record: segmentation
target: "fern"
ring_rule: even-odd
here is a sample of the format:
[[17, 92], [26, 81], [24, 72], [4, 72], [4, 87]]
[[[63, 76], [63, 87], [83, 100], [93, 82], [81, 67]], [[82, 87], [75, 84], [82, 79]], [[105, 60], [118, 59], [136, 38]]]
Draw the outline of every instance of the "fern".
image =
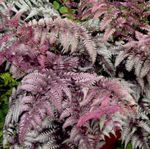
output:
[[[53, 117], [54, 116], [52, 108], [54, 106], [59, 112], [63, 111], [61, 106], [64, 95], [68, 100], [68, 101], [72, 99], [72, 94], [70, 88], [74, 83], [82, 86], [86, 85], [88, 86], [90, 85], [98, 79], [95, 75], [92, 75], [85, 73], [66, 72], [72, 70], [71, 66], [74, 59], [70, 59], [70, 64], [68, 57], [66, 62], [61, 61], [61, 56], [55, 57], [59, 58], [54, 60], [53, 63], [53, 67], [51, 64], [51, 69], [47, 70], [48, 69], [42, 70], [39, 72], [37, 71], [30, 73], [23, 78], [20, 85], [17, 90], [12, 97], [11, 101], [12, 101], [13, 105], [11, 107], [7, 117], [5, 126], [6, 128], [8, 127], [10, 123], [18, 123], [19, 138], [19, 142], [22, 144], [28, 131], [30, 130], [39, 128], [43, 120], [47, 116]], [[54, 55], [49, 54], [49, 56], [53, 57]], [[19, 95], [20, 93], [25, 94], [23, 95]]]
[[136, 75], [138, 79], [142, 79], [146, 77], [148, 82], [149, 78], [149, 66], [148, 68], [149, 62], [149, 51], [147, 43], [149, 39], [149, 35], [143, 35], [138, 32], [136, 32], [136, 34], [138, 41], [131, 41], [126, 44], [122, 47], [122, 50], [118, 55], [116, 59], [115, 64], [116, 67], [120, 65], [119, 64], [125, 60], [126, 60], [126, 62], [125, 66], [127, 71], [132, 71], [134, 68], [135, 75]]
[[[34, 19], [28, 27], [27, 25], [23, 26], [17, 27], [17, 30], [13, 27], [14, 32], [10, 32], [10, 33], [7, 38], [3, 35], [1, 39], [1, 44], [6, 42], [11, 43], [11, 38], [14, 42], [10, 45], [9, 49], [4, 46], [2, 48], [3, 51], [7, 51], [11, 49], [12, 47], [18, 50], [16, 46], [21, 46], [22, 48], [27, 46], [32, 49], [34, 44], [38, 44], [40, 45], [36, 48], [42, 48], [40, 49], [44, 51], [49, 49], [49, 42], [52, 46], [52, 44], [59, 42], [61, 43], [63, 47], [63, 51], [67, 52], [68, 51], [74, 52], [79, 49], [78, 48], [80, 41], [82, 41], [82, 44], [88, 52], [94, 64], [96, 57], [97, 53], [95, 49], [95, 44], [84, 28], [74, 23], [69, 20], [57, 18], [54, 21], [48, 18], [44, 18], [46, 19], [41, 19], [40, 18], [39, 23], [35, 20]], [[64, 40], [63, 36], [67, 38]], [[30, 36], [30, 39], [26, 37]], [[46, 25], [46, 28], [43, 27]], [[18, 35], [19, 37], [19, 42], [18, 39]], [[57, 38], [59, 39], [57, 42]], [[11, 27], [10, 30], [12, 30]], [[66, 29], [69, 28], [71, 29]], [[26, 30], [27, 32], [24, 31]]]
[[[74, 101], [72, 101], [72, 102], [68, 104], [69, 103], [64, 102], [64, 109], [65, 109], [62, 113], [60, 118], [62, 119], [67, 118], [63, 125], [63, 128], [72, 127], [72, 128], [69, 135], [70, 136], [69, 140], [66, 141], [69, 143], [77, 144], [78, 148], [90, 148], [91, 145], [90, 144], [86, 135], [82, 133], [83, 132], [79, 130], [76, 126], [77, 120], [78, 122], [80, 107], [79, 109], [79, 104], [77, 100], [78, 99], [74, 99]], [[75, 111], [74, 112], [74, 113], [71, 112]]]
[[[130, 141], [134, 149], [149, 149], [148, 137], [150, 132], [149, 123], [150, 76], [149, 59], [149, 33], [150, 29], [149, 24], [149, 1], [140, 0], [136, 1], [132, 0], [118, 1], [99, 0], [64, 1], [59, 1], [60, 6], [64, 6], [59, 10], [55, 10], [51, 1], [47, 0], [7, 0], [0, 2], [0, 67], [11, 73], [14, 78], [20, 81], [19, 85], [13, 90], [9, 100], [9, 110], [5, 120], [3, 132], [3, 149], [8, 143], [10, 148], [30, 149], [34, 148], [41, 149], [49, 148], [56, 149], [60, 148], [71, 149], [95, 149], [103, 148], [108, 145], [108, 138], [116, 137], [116, 139], [122, 139], [125, 148]], [[63, 8], [67, 10], [67, 14], [63, 12]]]
[[48, 0], [47, 0], [29, 1], [31, 0], [26, 1], [22, 0], [15, 0], [17, 1], [11, 0], [7, 0], [3, 2], [2, 1], [1, 5], [3, 9], [10, 9], [9, 11], [14, 14], [12, 15], [15, 16], [19, 14], [20, 12], [22, 17], [20, 21], [22, 23], [24, 23], [24, 21], [28, 21], [27, 22], [31, 19], [34, 18], [49, 17], [47, 18], [55, 17], [59, 16], [59, 14], [53, 7], [51, 3], [50, 4]]
[[128, 36], [133, 36], [136, 29], [135, 30], [135, 26], [140, 28], [144, 28], [147, 29], [147, 28], [143, 26], [147, 26], [147, 22], [146, 22], [149, 11], [149, 2], [141, 1], [140, 0], [135, 2], [134, 0], [129, 1], [127, 0], [123, 1], [119, 1], [99, 0], [90, 0], [85, 3], [84, 0], [80, 2], [79, 10], [80, 16], [82, 19], [89, 18], [95, 19], [99, 18], [100, 20], [100, 25], [99, 23], [100, 29], [100, 30], [104, 30], [104, 38], [103, 36], [104, 41], [107, 41], [112, 34], [116, 33], [115, 36], [121, 36], [127, 40], [128, 38]]
[[[79, 148], [87, 148], [91, 147], [95, 148], [95, 146], [99, 146], [98, 141], [103, 140], [105, 135], [109, 135], [111, 133], [115, 134], [116, 128], [118, 128], [119, 124], [121, 129], [122, 124], [118, 121], [111, 119], [112, 115], [115, 115], [116, 112], [121, 112], [123, 115], [123, 109], [130, 109], [132, 108], [126, 106], [125, 100], [133, 106], [135, 104], [134, 101], [131, 96], [125, 93], [125, 91], [121, 90], [121, 86], [115, 82], [115, 84], [107, 79], [101, 78], [100, 81], [96, 82], [97, 86], [90, 87], [88, 88], [86, 87], [82, 89], [83, 94], [83, 98], [81, 93], [76, 91], [77, 94], [69, 103], [66, 101], [63, 102], [63, 107], [64, 109], [60, 117], [62, 119], [60, 120], [66, 119], [63, 125], [63, 128], [66, 129], [72, 127], [70, 134], [70, 141], [76, 143], [74, 144], [78, 144]], [[98, 134], [99, 138], [96, 143], [95, 140], [91, 140], [88, 136], [90, 132], [89, 131], [89, 126], [90, 120], [101, 120], [101, 118], [106, 115], [109, 119], [104, 121], [105, 125], [102, 132], [100, 131], [100, 127], [99, 129], [96, 136], [92, 136], [95, 138]], [[110, 125], [109, 127], [110, 121], [114, 125], [112, 129], [109, 129]], [[118, 103], [120, 102], [126, 107], [120, 107]], [[113, 97], [115, 101], [111, 103], [111, 99], [113, 99]], [[77, 128], [78, 127], [81, 129], [77, 130]], [[80, 100], [75, 99], [78, 97], [79, 99]], [[113, 96], [113, 91], [115, 92]], [[117, 97], [119, 98], [117, 102]], [[80, 95], [79, 98], [77, 95]], [[122, 100], [121, 102], [121, 98], [123, 98]], [[116, 100], [116, 104], [114, 103]], [[82, 145], [80, 144], [82, 141]]]
[[133, 149], [134, 148], [138, 148], [138, 147], [142, 149], [148, 149], [150, 147], [147, 138], [150, 132], [149, 122], [148, 121], [148, 116], [147, 118], [144, 114], [140, 113], [137, 117], [137, 115], [133, 115], [133, 117], [128, 118], [124, 121], [125, 123], [123, 125], [123, 130], [122, 137], [121, 137], [125, 145], [125, 148], [129, 142], [130, 141], [131, 141]]
[[[49, 19], [40, 19], [37, 23], [36, 19], [29, 23], [31, 26], [35, 26], [36, 27], [35, 32], [35, 40], [38, 41], [40, 40], [40, 43], [42, 43], [46, 40], [50, 40], [48, 41], [52, 44], [56, 42], [58, 37], [58, 42], [60, 42], [61, 43], [63, 47], [63, 51], [66, 52], [69, 50], [72, 52], [74, 52], [78, 47], [80, 42], [80, 40], [85, 47], [85, 48], [88, 52], [93, 62], [95, 61], [96, 57], [95, 43], [93, 42], [91, 38], [83, 27], [76, 24], [69, 20], [65, 19], [58, 18], [53, 20]], [[45, 27], [46, 27], [46, 29], [42, 29]], [[47, 32], [50, 30], [50, 33]]]

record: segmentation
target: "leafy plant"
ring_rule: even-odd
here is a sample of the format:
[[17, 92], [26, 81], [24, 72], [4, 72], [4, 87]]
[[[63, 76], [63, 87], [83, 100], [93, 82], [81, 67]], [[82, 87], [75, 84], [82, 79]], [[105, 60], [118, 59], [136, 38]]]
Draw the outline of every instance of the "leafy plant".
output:
[[150, 104], [150, 96], [149, 92], [150, 88], [149, 50], [149, 1], [140, 0], [136, 1], [132, 0], [131, 1], [87, 0], [75, 1], [69, 0], [65, 1], [33, 0], [8, 0], [0, 2], [0, 44], [0, 65], [6, 64], [7, 68], [14, 78], [20, 80], [19, 84], [12, 78], [9, 73], [5, 73], [0, 77], [5, 80], [3, 86], [11, 84], [10, 88], [14, 87], [11, 94], [8, 89], [9, 103], [9, 109], [5, 121], [3, 132], [3, 149], [9, 144], [10, 148], [30, 149], [34, 148], [41, 149], [51, 148], [55, 149], [59, 148], [70, 149], [106, 149], [111, 146], [115, 148], [115, 143], [118, 139], [122, 141], [121, 146], [125, 148], [142, 149], [149, 149], [150, 145], [149, 141], [150, 127], [149, 118], [150, 112], [149, 108]]
[[85, 2], [84, 0], [81, 0], [79, 12], [82, 19], [90, 18], [99, 19], [101, 20], [99, 26], [101, 31], [105, 30], [104, 31], [103, 41], [107, 41], [111, 35], [115, 33], [114, 37], [123, 38], [124, 40], [128, 40], [134, 36], [135, 31], [138, 31], [143, 29], [148, 30], [149, 27], [147, 26], [148, 22], [148, 18], [150, 11], [149, 1], [141, 0], [136, 0], [138, 1], [133, 0], [129, 1], [129, 0], [122, 1], [98, 0], [89, 0]]
[[[2, 142], [3, 131], [2, 133], [2, 131], [5, 119], [5, 117], [8, 111], [8, 99], [11, 94], [12, 90], [12, 88], [17, 86], [18, 85], [17, 81], [13, 79], [10, 73], [6, 72], [7, 73], [1, 73], [0, 76], [0, 131], [1, 129], [0, 134], [0, 142]], [[2, 148], [2, 144], [0, 144], [1, 146]]]

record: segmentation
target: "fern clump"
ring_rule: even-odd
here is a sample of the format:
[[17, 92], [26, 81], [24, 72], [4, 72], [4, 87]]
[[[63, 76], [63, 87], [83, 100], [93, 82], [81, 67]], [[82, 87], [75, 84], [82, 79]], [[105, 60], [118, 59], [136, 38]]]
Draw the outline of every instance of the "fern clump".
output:
[[[106, 0], [70, 1], [52, 2], [48, 0], [7, 0], [0, 2], [0, 65], [6, 68], [19, 83], [13, 88], [12, 93], [9, 99], [9, 108], [3, 129], [3, 149], [7, 144], [11, 148], [32, 149], [99, 149], [109, 145], [107, 139], [113, 136], [117, 139], [121, 139], [125, 149], [129, 142], [134, 149], [146, 149], [150, 148], [149, 138], [150, 128], [149, 118], [150, 114], [149, 108], [150, 98], [150, 70], [149, 66], [150, 62], [149, 55], [150, 57], [149, 32], [150, 28], [149, 23], [149, 2], [143, 0], [110, 1]], [[56, 4], [66, 9], [68, 14], [62, 13], [62, 10], [56, 10]]]

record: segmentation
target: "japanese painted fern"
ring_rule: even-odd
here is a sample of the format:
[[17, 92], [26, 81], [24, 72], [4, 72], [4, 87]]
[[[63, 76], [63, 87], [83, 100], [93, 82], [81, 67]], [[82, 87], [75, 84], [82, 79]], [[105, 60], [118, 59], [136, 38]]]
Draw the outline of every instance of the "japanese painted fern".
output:
[[13, 89], [12, 95], [9, 100], [9, 109], [5, 121], [3, 132], [3, 148], [8, 144], [11, 149], [98, 149], [103, 148], [107, 144], [106, 137], [116, 136], [118, 131], [121, 133], [121, 140], [125, 147], [131, 141], [133, 149], [150, 149], [149, 137], [150, 133], [150, 125], [149, 120], [150, 112], [149, 108], [150, 100], [150, 58], [149, 31], [150, 29], [148, 20], [149, 14], [149, 1], [140, 0], [136, 1], [133, 0], [129, 1], [90, 0], [86, 1], [82, 0], [79, 3], [74, 1], [61, 1], [61, 4], [66, 6], [70, 9], [75, 9], [77, 13], [73, 15], [76, 20], [72, 20], [55, 10], [52, 3], [48, 0], [7, 0], [5, 1], [1, 0], [0, 5], [0, 64], [6, 65], [6, 69], [9, 69], [13, 77], [20, 80], [18, 87]]

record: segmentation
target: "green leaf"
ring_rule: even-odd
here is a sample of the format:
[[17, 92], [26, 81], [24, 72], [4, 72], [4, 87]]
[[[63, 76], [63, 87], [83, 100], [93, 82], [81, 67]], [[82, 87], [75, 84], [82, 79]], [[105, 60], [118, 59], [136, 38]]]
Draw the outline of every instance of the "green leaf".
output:
[[75, 14], [76, 12], [76, 10], [72, 9], [72, 13]]
[[132, 149], [132, 145], [133, 144], [129, 143], [126, 148], [127, 149]]
[[60, 4], [56, 1], [54, 1], [53, 4], [54, 8], [57, 10], [60, 8]]
[[60, 13], [64, 14], [68, 13], [68, 8], [66, 7], [62, 7], [59, 9]]
[[[2, 142], [3, 138], [2, 136], [2, 132], [4, 123], [5, 117], [8, 111], [8, 104], [9, 98], [12, 92], [12, 88], [18, 85], [18, 82], [12, 77], [10, 73], [6, 72], [2, 73], [0, 75], [0, 142]], [[6, 148], [5, 146], [5, 149], [9, 149], [9, 145], [8, 144]], [[1, 147], [1, 144], [0, 145]]]
[[0, 74], [0, 79], [2, 79], [4, 83], [3, 86], [7, 86], [11, 87], [17, 85], [17, 81], [13, 79], [10, 73], [4, 73]]

